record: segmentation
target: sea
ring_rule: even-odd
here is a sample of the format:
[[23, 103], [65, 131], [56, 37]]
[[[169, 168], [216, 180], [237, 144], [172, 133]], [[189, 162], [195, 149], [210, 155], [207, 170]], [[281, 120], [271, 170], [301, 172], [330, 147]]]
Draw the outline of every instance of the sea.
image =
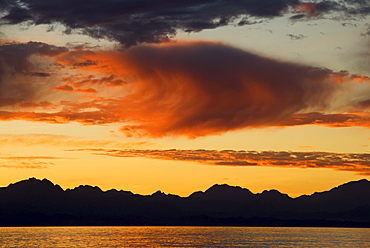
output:
[[80, 247], [84, 248], [95, 247], [275, 247], [293, 247], [297, 248], [304, 247], [370, 247], [370, 228], [325, 228], [303, 227], [152, 227], [154, 226], [147, 227], [142, 226], [138, 227], [0, 227], [0, 248], [18, 247], [27, 248], [42, 248], [46, 247], [55, 248], [62, 248]]

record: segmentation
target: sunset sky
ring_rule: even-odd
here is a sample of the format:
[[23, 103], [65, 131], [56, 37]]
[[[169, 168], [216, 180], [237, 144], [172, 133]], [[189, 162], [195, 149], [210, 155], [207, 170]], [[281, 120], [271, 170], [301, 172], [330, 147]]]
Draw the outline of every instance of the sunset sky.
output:
[[151, 194], [158, 190], [187, 197], [193, 191], [204, 190], [217, 183], [241, 186], [257, 193], [267, 189], [276, 189], [293, 197], [329, 189], [349, 181], [370, 177], [370, 2], [366, 0], [238, 0], [195, 0], [121, 0], [88, 1], [84, 0], [6, 0], [0, 2], [0, 187], [31, 177], [48, 179], [64, 188], [88, 184], [107, 190], [112, 188], [128, 190], [140, 194]]

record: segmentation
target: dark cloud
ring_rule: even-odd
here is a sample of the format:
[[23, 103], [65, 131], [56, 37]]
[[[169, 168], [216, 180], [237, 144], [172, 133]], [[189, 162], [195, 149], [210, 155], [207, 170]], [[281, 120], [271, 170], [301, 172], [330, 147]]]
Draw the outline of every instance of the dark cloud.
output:
[[0, 45], [0, 63], [1, 69], [7, 66], [11, 73], [26, 73], [33, 69], [33, 64], [28, 59], [33, 55], [39, 55], [48, 57], [52, 57], [60, 54], [67, 51], [67, 49], [63, 47], [60, 47], [39, 42], [18, 43], [15, 42], [11, 43], [7, 43]]
[[295, 40], [300, 40], [308, 37], [301, 34], [298, 35], [288, 34], [286, 35], [290, 37], [290, 39]]
[[46, 72], [35, 71], [38, 66], [31, 62], [31, 57], [34, 55], [38, 55], [44, 57], [52, 57], [67, 51], [64, 47], [58, 47], [38, 42], [29, 42], [27, 43], [8, 43], [0, 45], [0, 106], [12, 106], [34, 100], [35, 95], [41, 86], [36, 84], [33, 84], [31, 80], [23, 80], [26, 76], [37, 77], [43, 77], [43, 78], [51, 76], [51, 74]]
[[[331, 80], [335, 73], [327, 69], [318, 68], [283, 62], [263, 57], [238, 49], [218, 43], [203, 42], [177, 43], [158, 46], [137, 46], [126, 51], [115, 64], [121, 63], [121, 67], [126, 69], [128, 76], [138, 79], [136, 83], [131, 86], [135, 88], [134, 93], [126, 98], [127, 103], [123, 103], [127, 110], [120, 110], [135, 122], [140, 120], [139, 124], [128, 129], [137, 131], [141, 129], [153, 136], [169, 135], [173, 134], [194, 137], [248, 127], [253, 127], [274, 125], [300, 111], [315, 108], [321, 109], [327, 105], [338, 86]], [[122, 130], [127, 133], [127, 127]]]
[[342, 7], [346, 10], [348, 14], [355, 15], [357, 14], [366, 15], [370, 14], [370, 2], [367, 0], [346, 0], [345, 3], [342, 4]]
[[346, 22], [341, 24], [343, 25], [341, 26], [346, 27], [357, 27], [357, 24]]
[[114, 0], [96, 1], [83, 0], [77, 1], [53, 0], [4, 0], [0, 6], [0, 10], [3, 14], [2, 23], [15, 24], [27, 21], [33, 25], [62, 23], [66, 28], [65, 33], [77, 32], [101, 39], [117, 40], [126, 47], [144, 42], [157, 43], [168, 39], [176, 34], [177, 30], [181, 30], [189, 32], [196, 32], [206, 29], [211, 29], [230, 24], [249, 25], [264, 19], [277, 17], [287, 13], [289, 9], [293, 9], [295, 13], [292, 19], [301, 19], [305, 17], [315, 17], [335, 11], [353, 15], [362, 15], [370, 13], [368, 1], [356, 0], [342, 2], [323, 0], [310, 3], [298, 0], [265, 0], [261, 1], [251, 0], [174, 0], [170, 1], [136, 0], [126, 0], [118, 1]]
[[131, 0], [118, 1], [112, 0], [91, 2], [86, 0], [76, 2], [60, 0], [54, 1], [25, 0], [21, 1], [7, 1], [3, 8], [8, 14], [3, 17], [3, 21], [13, 24], [31, 20], [32, 24], [44, 24], [61, 23], [66, 26], [66, 33], [77, 31], [96, 38], [103, 38], [116, 40], [127, 46], [143, 42], [160, 42], [168, 39], [168, 37], [176, 34], [176, 30], [197, 31], [227, 25], [239, 16], [247, 15], [267, 18], [278, 16], [290, 5], [297, 4], [298, 0], [267, 0], [262, 2], [253, 0], [235, 1], [228, 1], [224, 0], [218, 1], [205, 0], [189, 1], [180, 0], [170, 1], [157, 1], [145, 0], [141, 1]]
[[97, 62], [90, 60], [86, 60], [86, 61], [75, 63], [72, 65], [79, 67], [83, 66], [87, 66], [96, 65], [97, 63]]
[[33, 77], [48, 77], [51, 75], [46, 72], [35, 71], [37, 67], [31, 60], [32, 55], [38, 55], [44, 57], [53, 57], [67, 51], [67, 48], [59, 47], [38, 42], [29, 42], [27, 43], [7, 43], [0, 45], [0, 106], [10, 106], [21, 103], [34, 100], [35, 95], [41, 86], [36, 84], [33, 84], [31, 80], [24, 80], [24, 77], [30, 76]]
[[264, 151], [245, 151], [225, 150], [221, 151], [215, 150], [179, 150], [175, 149], [165, 150], [140, 150], [130, 149], [126, 150], [102, 149], [81, 149], [97, 155], [104, 155], [118, 157], [141, 157], [155, 159], [196, 162], [211, 165], [236, 166], [259, 166], [297, 168], [326, 168], [343, 171], [349, 171], [365, 175], [370, 175], [370, 154], [366, 153], [340, 153], [318, 152]]
[[368, 37], [366, 36], [370, 36], [370, 24], [368, 24], [366, 30], [360, 34], [362, 35], [360, 36]]
[[48, 77], [52, 75], [50, 73], [40, 72], [32, 72], [27, 75], [38, 77]]
[[291, 17], [291, 19], [296, 20], [304, 18], [312, 18], [320, 16], [324, 14], [335, 10], [337, 11], [341, 9], [342, 10], [343, 10], [343, 6], [337, 2], [331, 1], [327, 1], [307, 2], [301, 1], [300, 3], [294, 6], [294, 12], [298, 12], [299, 13]]
[[330, 13], [334, 15], [336, 19], [344, 19], [342, 20], [352, 19], [358, 16], [362, 17], [370, 14], [370, 3], [366, 0], [353, 0], [339, 1], [331, 0], [316, 0], [318, 1], [310, 2], [300, 1], [300, 3], [293, 6], [294, 11], [292, 11], [297, 13], [290, 18], [296, 20], [307, 18], [319, 18], [326, 14]]
[[[199, 42], [172, 42], [156, 45], [139, 45], [123, 51], [89, 51], [79, 50], [69, 51], [65, 48], [34, 42], [19, 44], [12, 43], [0, 46], [0, 69], [6, 73], [0, 74], [1, 82], [0, 103], [1, 109], [0, 120], [24, 120], [57, 123], [78, 122], [84, 124], [122, 123], [121, 131], [128, 136], [146, 136], [157, 137], [183, 135], [191, 138], [222, 133], [238, 129], [274, 126], [311, 125], [344, 126], [370, 126], [370, 115], [367, 111], [369, 99], [365, 94], [351, 100], [334, 99], [351, 87], [370, 82], [369, 77], [350, 74], [346, 71], [334, 72], [328, 69], [280, 61], [258, 55], [216, 42], [197, 41]], [[31, 61], [32, 55], [39, 55], [52, 63], [58, 63], [65, 71], [53, 70], [53, 84], [28, 82], [20, 83], [15, 78], [20, 75], [25, 75], [27, 80], [42, 76], [44, 81], [49, 74], [40, 72]], [[346, 110], [335, 113], [331, 105], [333, 101], [345, 106]], [[87, 61], [95, 62], [76, 67], [76, 63], [83, 63]], [[56, 94], [58, 98], [49, 98], [49, 94]], [[58, 72], [65, 77], [57, 77]]]
[[76, 76], [72, 76], [66, 77], [62, 79], [66, 84], [70, 84], [76, 87], [81, 87], [91, 85], [98, 85], [106, 87], [117, 87], [122, 86], [127, 84], [128, 82], [125, 81], [121, 79], [114, 75], [112, 75], [105, 77], [97, 78], [93, 75], [90, 75], [86, 77]]

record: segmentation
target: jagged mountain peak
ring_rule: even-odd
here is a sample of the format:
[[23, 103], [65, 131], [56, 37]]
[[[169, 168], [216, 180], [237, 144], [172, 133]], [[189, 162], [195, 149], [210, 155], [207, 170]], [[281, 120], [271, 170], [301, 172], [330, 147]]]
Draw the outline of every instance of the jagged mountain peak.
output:
[[104, 192], [105, 193], [109, 194], [122, 195], [135, 195], [130, 191], [119, 190], [113, 189], [111, 189]]
[[160, 190], [157, 190], [156, 192], [151, 195], [154, 196], [167, 195], [165, 193]]
[[227, 184], [215, 184], [205, 191], [206, 192], [199, 191], [192, 194], [188, 197], [193, 197], [210, 199], [219, 200], [242, 200], [247, 198], [253, 195], [248, 189], [241, 188], [240, 186], [231, 186]]
[[103, 191], [97, 186], [83, 185], [81, 185], [73, 189], [69, 189], [66, 191], [71, 192], [77, 194], [91, 195], [103, 193]]
[[41, 180], [34, 177], [27, 179], [11, 184], [9, 184], [8, 188], [20, 190], [25, 190], [29, 191], [36, 190], [40, 190], [45, 189], [43, 190], [50, 189], [55, 189], [63, 191], [63, 190], [59, 185], [55, 185], [49, 180], [45, 178]]
[[251, 192], [248, 189], [242, 188], [239, 186], [231, 186], [227, 184], [215, 184], [205, 191], [206, 194], [206, 192], [219, 191], [232, 191], [232, 190], [236, 191], [240, 191]]
[[265, 201], [267, 201], [265, 200], [274, 202], [279, 201], [290, 200], [292, 199], [289, 195], [282, 193], [279, 191], [275, 189], [270, 189], [272, 190], [265, 190], [261, 193], [255, 195], [261, 200]]
[[275, 189], [270, 189], [272, 190], [265, 190], [261, 193], [259, 194], [262, 195], [274, 195], [289, 196], [286, 194], [282, 193], [279, 191]]
[[54, 185], [52, 182], [45, 178], [41, 180], [42, 179], [38, 179], [34, 177], [30, 177], [32, 178], [22, 180], [18, 182], [10, 184], [10, 185], [14, 185], [27, 184], [25, 183], [29, 184], [42, 183], [46, 183]]

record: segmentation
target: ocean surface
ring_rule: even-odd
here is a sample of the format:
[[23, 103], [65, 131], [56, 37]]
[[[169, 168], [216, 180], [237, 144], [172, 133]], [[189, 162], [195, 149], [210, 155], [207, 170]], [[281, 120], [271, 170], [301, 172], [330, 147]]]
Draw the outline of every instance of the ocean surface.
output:
[[53, 248], [66, 247], [81, 247], [85, 248], [92, 247], [296, 247], [370, 247], [370, 229], [362, 228], [322, 228], [280, 227], [0, 227], [0, 247], [35, 247], [39, 248], [48, 247]]

